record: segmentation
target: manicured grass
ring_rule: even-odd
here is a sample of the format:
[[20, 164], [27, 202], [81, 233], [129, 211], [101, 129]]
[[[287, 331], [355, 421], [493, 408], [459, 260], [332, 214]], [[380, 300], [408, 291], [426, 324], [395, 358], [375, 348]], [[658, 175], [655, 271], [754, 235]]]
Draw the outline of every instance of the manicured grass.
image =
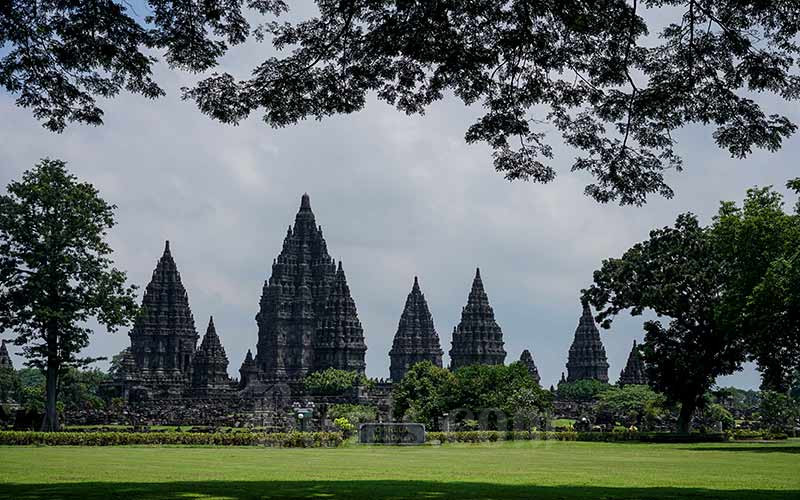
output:
[[351, 446], [333, 449], [285, 449], [205, 447], [0, 447], [0, 499], [103, 498], [160, 499], [213, 498], [227, 499], [312, 497], [358, 499], [389, 498], [544, 498], [548, 499], [597, 498], [800, 498], [800, 440], [766, 443], [674, 444], [558, 442], [511, 442], [487, 444], [410, 447], [377, 447]]

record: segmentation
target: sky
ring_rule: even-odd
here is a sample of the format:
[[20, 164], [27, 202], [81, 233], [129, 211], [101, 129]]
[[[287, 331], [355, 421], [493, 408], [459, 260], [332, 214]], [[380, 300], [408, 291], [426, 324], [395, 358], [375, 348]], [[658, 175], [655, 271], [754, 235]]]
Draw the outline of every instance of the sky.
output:
[[[235, 376], [248, 348], [255, 350], [257, 338], [256, 314], [263, 285], [306, 191], [333, 258], [342, 261], [368, 344], [367, 375], [388, 378], [389, 352], [406, 297], [418, 275], [446, 355], [477, 266], [505, 339], [507, 362], [516, 361], [524, 348], [531, 350], [546, 387], [559, 381], [580, 313], [579, 295], [604, 258], [620, 256], [630, 246], [646, 238], [651, 229], [672, 223], [679, 213], [691, 211], [708, 223], [722, 200], [741, 200], [747, 188], [757, 185], [783, 186], [787, 179], [798, 176], [798, 136], [792, 137], [778, 153], [756, 152], [744, 160], [732, 159], [714, 144], [710, 128], [690, 127], [675, 134], [686, 170], [667, 175], [676, 197], [669, 200], [653, 196], [643, 208], [600, 204], [583, 195], [583, 187], [592, 180], [585, 174], [568, 172], [576, 152], [561, 146], [554, 130], [548, 134], [555, 153], [556, 180], [548, 185], [507, 181], [493, 170], [489, 149], [484, 145], [466, 145], [463, 133], [483, 111], [450, 97], [432, 106], [424, 116], [408, 116], [371, 97], [363, 112], [272, 130], [255, 115], [236, 127], [215, 123], [180, 98], [180, 88], [197, 78], [157, 65], [155, 75], [168, 95], [155, 101], [125, 94], [104, 103], [105, 123], [101, 128], [73, 124], [61, 135], [47, 131], [8, 94], [0, 92], [0, 183], [3, 187], [43, 157], [63, 159], [74, 174], [96, 186], [104, 199], [117, 205], [117, 224], [109, 234], [116, 264], [143, 293], [167, 239], [186, 288], [198, 331], [202, 336], [211, 314], [229, 359], [229, 374]], [[643, 318], [622, 315], [602, 334], [613, 382], [623, 368], [634, 339], [641, 340]], [[241, 77], [271, 50], [261, 45], [246, 45], [225, 56], [221, 69]], [[126, 329], [111, 335], [99, 328], [84, 354], [110, 357], [129, 345]], [[743, 371], [717, 383], [756, 389], [759, 373], [748, 364]], [[800, 123], [800, 106], [764, 97], [761, 102]], [[21, 366], [23, 358], [14, 355], [15, 366]]]

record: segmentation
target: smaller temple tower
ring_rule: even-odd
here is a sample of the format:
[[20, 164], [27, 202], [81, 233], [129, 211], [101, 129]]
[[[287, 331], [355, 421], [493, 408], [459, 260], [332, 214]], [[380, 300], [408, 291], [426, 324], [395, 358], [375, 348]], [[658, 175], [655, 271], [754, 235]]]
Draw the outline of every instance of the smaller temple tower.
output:
[[14, 368], [12, 360], [6, 346], [6, 340], [2, 340], [0, 343], [0, 369], [9, 369], [13, 370]]
[[435, 329], [433, 319], [424, 295], [421, 291], [416, 275], [411, 291], [408, 295], [389, 354], [390, 360], [390, 377], [392, 381], [399, 382], [413, 365], [422, 361], [428, 361], [441, 368], [443, 351], [440, 346], [439, 337]]
[[506, 356], [502, 331], [495, 319], [493, 310], [489, 303], [482, 281], [478, 267], [468, 298], [467, 304], [463, 309], [460, 323], [453, 330], [452, 347], [449, 353], [451, 361], [450, 367], [454, 370], [460, 367], [479, 364], [496, 365], [503, 365]]
[[246, 356], [239, 370], [240, 375], [239, 388], [242, 389], [246, 388], [250, 383], [257, 380], [258, 374], [258, 368], [250, 350], [248, 349]]
[[608, 382], [608, 370], [609, 366], [605, 350], [589, 306], [588, 302], [582, 300], [583, 311], [576, 329], [573, 342], [569, 350], [568, 361], [566, 365], [568, 371], [566, 381], [571, 382], [587, 379], [595, 379], [604, 382]]
[[192, 394], [196, 396], [212, 396], [231, 391], [231, 382], [227, 373], [228, 361], [226, 354], [215, 328], [212, 315], [209, 321], [207, 329], [200, 346], [194, 356], [192, 374]]
[[366, 366], [365, 355], [367, 348], [365, 343], [363, 329], [359, 319], [355, 303], [353, 299], [340, 261], [315, 333], [314, 339], [312, 343], [315, 357], [313, 366], [315, 371], [330, 368], [357, 372], [364, 375]]
[[525, 349], [522, 353], [520, 357], [520, 362], [524, 364], [527, 368], [531, 376], [535, 381], [537, 385], [540, 385], [541, 378], [532, 356], [529, 350]]
[[644, 362], [636, 342], [634, 339], [632, 349], [627, 360], [625, 368], [621, 372], [618, 384], [621, 388], [625, 385], [647, 385], [648, 381], [646, 375]]

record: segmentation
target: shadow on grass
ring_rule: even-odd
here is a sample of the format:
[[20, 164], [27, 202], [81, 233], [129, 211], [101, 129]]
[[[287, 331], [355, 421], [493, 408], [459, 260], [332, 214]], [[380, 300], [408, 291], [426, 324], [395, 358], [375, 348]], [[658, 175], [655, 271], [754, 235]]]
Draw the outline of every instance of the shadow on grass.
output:
[[684, 448], [685, 450], [692, 451], [734, 452], [743, 453], [779, 453], [800, 454], [800, 446], [788, 446], [768, 444], [758, 446], [742, 443], [738, 446], [714, 447], [702, 447]]
[[513, 498], [524, 499], [670, 499], [682, 498], [705, 499], [796, 499], [800, 497], [800, 490], [771, 491], [767, 490], [717, 490], [698, 488], [617, 488], [613, 487], [501, 485], [475, 482], [391, 481], [365, 481], [233, 481], [138, 483], [85, 482], [81, 483], [23, 484], [0, 484], [0, 499], [30, 500], [49, 499], [96, 499], [119, 498], [138, 500], [184, 500], [188, 498], [217, 498], [234, 500], [263, 499], [329, 498], [338, 499], [419, 498], [442, 499], [447, 498], [470, 499], [500, 499]]

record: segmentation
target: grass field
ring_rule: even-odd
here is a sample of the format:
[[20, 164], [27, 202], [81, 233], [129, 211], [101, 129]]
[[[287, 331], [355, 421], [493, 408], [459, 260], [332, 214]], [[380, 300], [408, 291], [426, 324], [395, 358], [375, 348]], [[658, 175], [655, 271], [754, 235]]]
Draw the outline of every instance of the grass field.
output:
[[205, 447], [0, 447], [0, 499], [51, 499], [58, 498], [103, 499], [110, 498], [153, 499], [345, 498], [350, 499], [396, 498], [535, 498], [539, 499], [608, 498], [708, 498], [747, 499], [800, 498], [800, 440], [767, 443], [671, 444], [552, 442], [513, 442], [489, 444], [410, 447], [363, 447], [358, 445], [334, 449], [286, 449]]

